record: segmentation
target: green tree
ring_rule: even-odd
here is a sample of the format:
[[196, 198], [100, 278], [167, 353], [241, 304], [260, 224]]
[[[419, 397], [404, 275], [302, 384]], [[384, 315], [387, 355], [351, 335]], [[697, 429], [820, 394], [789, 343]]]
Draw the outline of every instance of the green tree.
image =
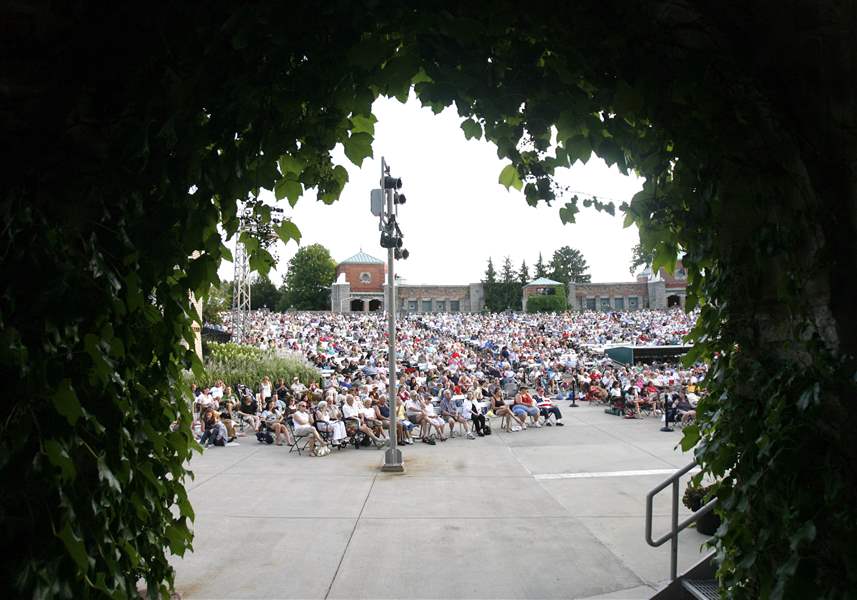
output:
[[518, 281], [520, 282], [521, 286], [525, 286], [530, 280], [529, 274], [529, 270], [525, 260], [523, 260], [520, 268], [518, 274]]
[[491, 257], [489, 257], [486, 271], [483, 281], [483, 289], [485, 301], [485, 307], [492, 312], [497, 312], [504, 309], [503, 288], [497, 279], [497, 274]]
[[278, 312], [284, 312], [291, 308], [288, 291], [285, 282], [278, 288], [278, 299], [274, 309]]
[[632, 259], [630, 265], [629, 271], [632, 276], [636, 274], [640, 267], [650, 267], [654, 258], [652, 255], [643, 252], [641, 244], [639, 243], [632, 247]]
[[502, 301], [502, 309], [511, 310], [520, 310], [521, 306], [521, 286], [512, 264], [511, 258], [507, 256], [504, 260], [500, 273], [500, 282], [501, 290], [500, 297]]
[[268, 277], [258, 276], [251, 280], [250, 296], [251, 302], [251, 309], [255, 310], [266, 307], [271, 310], [275, 310], [280, 301], [280, 292]]
[[325, 247], [319, 244], [313, 244], [299, 249], [289, 262], [285, 281], [289, 306], [299, 310], [324, 310], [330, 308], [330, 286], [334, 282], [336, 265], [329, 252]]
[[589, 283], [592, 279], [587, 272], [589, 267], [581, 252], [568, 246], [563, 246], [554, 252], [550, 264], [550, 278], [565, 284], [572, 282], [579, 283]]
[[542, 253], [539, 251], [539, 256], [537, 261], [535, 265], [535, 271], [533, 277], [535, 279], [547, 277], [548, 273], [547, 269], [543, 261]]
[[[4, 285], [0, 300], [0, 362], [9, 399], [1, 443], [3, 596], [130, 597], [141, 579], [152, 593], [167, 592], [174, 578], [167, 553], [183, 554], [191, 541], [186, 465], [194, 447], [182, 371], [202, 366], [181, 343], [192, 338], [189, 293], [207, 296], [221, 260], [230, 258], [217, 226], [231, 239], [237, 232], [236, 200], [255, 196], [261, 187], [293, 205], [311, 188], [322, 203], [338, 199], [349, 173], [331, 157], [338, 143], [356, 166], [373, 153], [373, 101], [379, 94], [406, 99], [411, 90], [435, 113], [455, 104], [465, 137], [486, 137], [506, 161], [498, 182], [522, 192], [528, 204], [559, 203], [560, 220], [572, 223], [580, 203], [613, 213], [613, 204], [579, 197], [553, 182], [555, 171], [596, 155], [623, 172], [638, 172], [644, 186], [622, 210], [627, 225], [635, 224], [654, 270], [671, 266], [681, 248], [688, 277], [688, 305], [700, 307], [691, 358], [710, 362], [707, 393], [683, 439], [708, 476], [721, 480], [716, 492], [723, 524], [715, 537], [721, 592], [736, 598], [838, 598], [857, 588], [857, 559], [851, 549], [857, 534], [857, 434], [849, 418], [857, 391], [857, 335], [850, 288], [840, 282], [857, 259], [857, 196], [853, 166], [857, 160], [857, 65], [852, 51], [857, 25], [849, 2], [782, 3], [766, 0], [744, 3], [607, 2], [527, 4], [499, 0], [490, 6], [444, 1], [430, 4], [358, 2], [154, 3], [142, 9], [126, 3], [43, 3], [13, 8], [3, 37], [17, 67], [4, 74], [4, 115], [0, 129], [6, 148], [0, 191]], [[259, 240], [246, 239], [253, 269], [266, 274], [275, 261]], [[301, 237], [294, 223], [286, 220], [275, 228], [283, 242]], [[262, 221], [270, 220], [270, 208], [251, 207]]]
[[211, 290], [203, 304], [203, 322], [211, 324], [223, 324], [222, 314], [231, 308], [233, 287], [231, 281], [224, 281], [217, 285], [212, 285]]

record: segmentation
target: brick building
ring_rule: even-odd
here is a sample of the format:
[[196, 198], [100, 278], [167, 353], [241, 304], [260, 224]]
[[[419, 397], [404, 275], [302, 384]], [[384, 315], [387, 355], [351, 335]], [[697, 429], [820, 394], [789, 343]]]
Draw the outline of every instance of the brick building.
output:
[[[361, 251], [338, 264], [336, 268], [336, 280], [331, 289], [331, 312], [356, 312], [384, 310], [386, 306], [386, 263]], [[484, 306], [484, 294], [481, 282], [463, 285], [421, 285], [398, 283], [396, 287], [397, 307], [399, 311], [409, 313], [446, 312], [480, 312]]]
[[666, 308], [685, 305], [687, 281], [687, 275], [681, 261], [677, 261], [674, 273], [670, 274], [663, 269], [654, 275], [649, 267], [638, 274], [635, 282], [577, 283], [568, 284], [568, 307], [573, 310], [634, 310], [646, 308]]

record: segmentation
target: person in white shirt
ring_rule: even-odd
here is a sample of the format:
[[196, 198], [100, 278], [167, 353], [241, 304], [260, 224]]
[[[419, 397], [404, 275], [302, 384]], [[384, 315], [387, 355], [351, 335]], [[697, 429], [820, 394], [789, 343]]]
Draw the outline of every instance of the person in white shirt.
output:
[[267, 401], [272, 395], [272, 385], [271, 381], [269, 377], [265, 376], [262, 380], [260, 385], [260, 389], [263, 402], [267, 402]]
[[221, 380], [218, 380], [212, 388], [210, 388], [210, 393], [213, 400], [219, 403], [223, 396], [225, 386]]
[[318, 403], [316, 414], [316, 425], [320, 431], [329, 431], [332, 444], [336, 446], [345, 444], [346, 434], [346, 430], [344, 422], [336, 418], [338, 416], [329, 406], [328, 401], [323, 400]]
[[329, 453], [329, 449], [322, 439], [320, 435], [313, 425], [313, 418], [309, 413], [307, 409], [307, 403], [304, 401], [300, 401], [297, 406], [297, 410], [291, 416], [294, 426], [294, 433], [295, 437], [310, 437], [308, 445], [310, 452], [313, 456], [323, 456]]
[[362, 410], [355, 402], [355, 397], [351, 394], [347, 394], [345, 403], [342, 408], [343, 417], [346, 421], [351, 420], [357, 429], [367, 435], [373, 442], [376, 448], [381, 448], [385, 447], [384, 440], [376, 436], [366, 424]]

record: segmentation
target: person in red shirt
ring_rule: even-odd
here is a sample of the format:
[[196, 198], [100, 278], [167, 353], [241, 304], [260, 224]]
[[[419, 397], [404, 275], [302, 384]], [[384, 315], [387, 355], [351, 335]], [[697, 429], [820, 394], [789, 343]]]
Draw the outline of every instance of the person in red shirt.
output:
[[513, 413], [520, 417], [524, 415], [530, 416], [533, 427], [542, 427], [538, 421], [539, 411], [535, 404], [535, 402], [528, 392], [527, 387], [522, 387], [518, 394], [516, 395], [512, 409]]

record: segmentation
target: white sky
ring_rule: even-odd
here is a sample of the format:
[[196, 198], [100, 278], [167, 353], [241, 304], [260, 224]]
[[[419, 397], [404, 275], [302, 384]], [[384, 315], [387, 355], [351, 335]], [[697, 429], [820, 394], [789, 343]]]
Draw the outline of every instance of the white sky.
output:
[[[629, 271], [632, 247], [639, 240], [636, 226], [624, 230], [618, 205], [642, 188], [642, 179], [624, 176], [594, 156], [587, 164], [557, 171], [556, 181], [574, 190], [596, 195], [602, 200], [613, 199], [617, 207], [616, 217], [580, 206], [576, 224], [563, 225], [557, 212], [565, 201], [530, 208], [521, 192], [505, 189], [497, 180], [507, 161], [498, 160], [495, 146], [484, 140], [466, 140], [460, 126], [461, 119], [452, 107], [435, 116], [412, 96], [405, 105], [394, 99], [379, 98], [372, 108], [378, 120], [375, 127], [374, 159], [366, 159], [360, 169], [347, 160], [338, 145], [333, 159], [349, 171], [349, 181], [338, 202], [328, 206], [315, 199], [315, 190], [306, 191], [293, 210], [284, 199], [278, 203], [300, 228], [302, 246], [318, 242], [328, 248], [337, 263], [362, 250], [386, 261], [386, 250], [379, 246], [378, 219], [370, 215], [369, 190], [379, 187], [381, 156], [391, 165], [391, 175], [402, 178], [407, 202], [399, 209], [399, 222], [410, 257], [396, 262], [396, 272], [408, 283], [463, 284], [482, 280], [490, 255], [498, 272], [505, 256], [510, 256], [516, 271], [525, 258], [531, 275], [540, 250], [547, 265], [555, 249], [567, 245], [580, 250], [589, 264], [593, 282], [632, 281]], [[278, 286], [297, 247], [293, 241], [286, 247], [277, 242], [278, 268], [270, 277]], [[224, 262], [219, 272], [222, 279], [232, 279], [233, 264]], [[275, 203], [272, 193], [266, 192], [270, 205]]]

